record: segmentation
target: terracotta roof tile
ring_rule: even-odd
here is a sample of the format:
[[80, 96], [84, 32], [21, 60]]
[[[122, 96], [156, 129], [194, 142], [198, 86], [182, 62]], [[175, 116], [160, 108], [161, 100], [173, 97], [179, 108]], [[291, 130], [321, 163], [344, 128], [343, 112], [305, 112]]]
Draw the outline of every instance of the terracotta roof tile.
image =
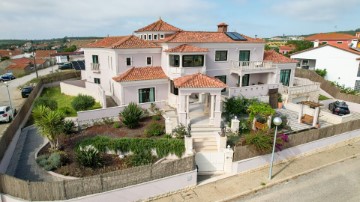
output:
[[160, 66], [155, 66], [157, 67], [133, 67], [125, 72], [115, 77], [113, 77], [113, 80], [119, 82], [135, 81], [146, 80], [165, 79], [169, 78], [165, 75], [165, 74]]
[[160, 42], [164, 42], [185, 43], [264, 43], [266, 42], [262, 39], [258, 38], [253, 38], [240, 34], [246, 39], [248, 40], [244, 41], [237, 41], [233, 40], [223, 32], [211, 32], [191, 31], [181, 31], [169, 36], [162, 40], [160, 40]]
[[281, 46], [280, 45], [279, 50], [289, 50], [290, 51], [295, 49], [296, 48], [292, 45], [283, 45], [285, 46]]
[[297, 63], [298, 61], [287, 57], [273, 50], [269, 50], [271, 51], [265, 51], [264, 54], [264, 61], [270, 61], [274, 63]]
[[319, 45], [321, 46], [311, 48], [301, 51], [291, 54], [291, 55], [295, 55], [301, 53], [309, 51], [320, 48], [324, 47], [329, 46], [336, 48], [352, 53], [359, 55], [360, 55], [360, 51], [352, 49], [353, 48], [348, 47], [348, 45], [344, 44], [335, 44], [337, 45], [331, 44], [327, 44], [323, 45]]
[[12, 59], [10, 61], [11, 63], [20, 64], [27, 64], [32, 63], [33, 60], [29, 58], [24, 58], [26, 57], [22, 58]]
[[182, 30], [174, 26], [169, 24], [161, 19], [159, 19], [159, 20], [151, 24], [137, 30], [135, 32], [153, 31], [180, 31]]
[[36, 50], [36, 58], [47, 58], [51, 57], [50, 55], [55, 53], [58, 51], [54, 50]]
[[188, 75], [174, 79], [174, 83], [175, 87], [180, 88], [225, 88], [228, 86], [227, 85], [223, 83], [223, 82], [216, 78], [212, 77], [199, 73], [196, 74]]
[[336, 40], [349, 40], [356, 39], [357, 37], [352, 35], [341, 33], [322, 33], [313, 35], [310, 36], [305, 38], [305, 40], [312, 41], [319, 40], [323, 41], [325, 40], [329, 41]]
[[21, 63], [17, 64], [12, 64], [10, 65], [5, 69], [10, 70], [23, 70], [29, 66], [30, 66], [30, 64], [24, 63]]
[[202, 48], [194, 46], [187, 44], [182, 44], [182, 45], [169, 49], [165, 50], [165, 52], [207, 52], [210, 51], [206, 48]]
[[19, 50], [0, 50], [0, 57], [3, 56], [1, 57], [9, 56], [7, 57], [18, 55], [22, 54], [21, 53], [21, 51]]
[[36, 58], [35, 60], [37, 65], [42, 64], [43, 64], [47, 61], [44, 59], [40, 59]]
[[157, 48], [161, 47], [154, 43], [147, 41], [141, 39], [133, 35], [128, 36], [107, 37], [94, 43], [89, 44], [86, 48], [102, 48], [121, 49], [142, 48]]

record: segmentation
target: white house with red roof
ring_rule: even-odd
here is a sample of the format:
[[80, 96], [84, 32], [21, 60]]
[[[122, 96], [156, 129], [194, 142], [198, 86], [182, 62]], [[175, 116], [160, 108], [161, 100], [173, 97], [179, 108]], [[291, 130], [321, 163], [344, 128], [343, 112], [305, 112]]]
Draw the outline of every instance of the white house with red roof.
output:
[[314, 47], [316, 47], [319, 45], [329, 44], [332, 45], [340, 45], [338, 44], [348, 45], [355, 41], [357, 42], [360, 38], [360, 34], [359, 32], [354, 36], [349, 34], [341, 33], [321, 33], [309, 36], [304, 39], [305, 40], [310, 41], [314, 43]]
[[[107, 37], [84, 47], [85, 68], [82, 72], [82, 78], [86, 83], [97, 84], [107, 96], [111, 96], [119, 106], [124, 106], [132, 102], [141, 104], [148, 103], [164, 103], [168, 106], [166, 115], [166, 131], [171, 132], [172, 128], [181, 124], [191, 129], [191, 146], [187, 150], [199, 152], [220, 152], [220, 156], [224, 157], [223, 151], [227, 143], [219, 135], [221, 124], [222, 102], [226, 97], [235, 96], [243, 96], [249, 98], [258, 98], [276, 106], [278, 89], [286, 88], [290, 91], [294, 83], [294, 73], [297, 61], [293, 60], [273, 51], [264, 51], [265, 41], [258, 38], [253, 38], [234, 32], [227, 32], [228, 25], [224, 23], [219, 24], [217, 31], [185, 31], [160, 20], [135, 31], [135, 35], [125, 36]], [[224, 164], [203, 166], [199, 171], [224, 171]], [[202, 159], [204, 164], [209, 161]]]
[[360, 56], [360, 49], [352, 48], [347, 45], [343, 44], [339, 44], [333, 45], [328, 44], [321, 46], [305, 50], [291, 55], [291, 58], [295, 59], [299, 61], [298, 67], [300, 68], [313, 70], [318, 69], [326, 69], [327, 71], [326, 79], [330, 81], [338, 82], [338, 83], [347, 87], [353, 88], [360, 91], [360, 62], [358, 59]]

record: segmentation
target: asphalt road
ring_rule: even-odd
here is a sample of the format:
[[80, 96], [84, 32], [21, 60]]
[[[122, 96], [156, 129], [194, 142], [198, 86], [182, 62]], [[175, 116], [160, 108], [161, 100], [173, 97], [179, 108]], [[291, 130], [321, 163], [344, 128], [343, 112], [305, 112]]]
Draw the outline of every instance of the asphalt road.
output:
[[[26, 98], [22, 98], [20, 89], [18, 87], [24, 84], [34, 78], [36, 78], [36, 74], [35, 72], [33, 73], [28, 75], [8, 82], [9, 87], [8, 85], [11, 100], [13, 107], [17, 109], [20, 109], [24, 102]], [[1, 82], [0, 85], [0, 106], [9, 105], [10, 105], [9, 98], [7, 90], [7, 88], [5, 85], [5, 83]], [[45, 69], [42, 69], [38, 71], [38, 75], [40, 76], [49, 74], [52, 71], [58, 69], [58, 65], [54, 65]], [[0, 137], [9, 124], [5, 123], [0, 123]]]
[[306, 201], [317, 202], [337, 202], [342, 201], [351, 202], [360, 201], [360, 158], [352, 158], [329, 166], [292, 180], [288, 182], [282, 183], [248, 196], [233, 200], [233, 202], [258, 202], [262, 201], [273, 202], [289, 201], [294, 202], [302, 202]]

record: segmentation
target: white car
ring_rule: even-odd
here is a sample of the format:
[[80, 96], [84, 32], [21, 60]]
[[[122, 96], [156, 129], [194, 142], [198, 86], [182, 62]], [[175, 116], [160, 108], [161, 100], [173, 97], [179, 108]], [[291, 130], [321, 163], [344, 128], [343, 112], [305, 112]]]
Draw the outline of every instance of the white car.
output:
[[0, 122], [11, 122], [13, 118], [13, 115], [14, 117], [13, 111], [10, 106], [0, 106]]

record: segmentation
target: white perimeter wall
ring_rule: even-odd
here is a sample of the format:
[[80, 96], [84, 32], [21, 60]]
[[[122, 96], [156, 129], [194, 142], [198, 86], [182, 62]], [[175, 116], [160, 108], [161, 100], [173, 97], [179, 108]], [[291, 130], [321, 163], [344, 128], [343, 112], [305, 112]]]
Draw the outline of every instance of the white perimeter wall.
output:
[[327, 69], [327, 74], [326, 79], [331, 81], [335, 81], [348, 87], [354, 88], [355, 84], [355, 80], [360, 80], [360, 77], [357, 77], [357, 74], [360, 61], [355, 59], [360, 57], [360, 55], [355, 54], [336, 48], [329, 46], [324, 46], [319, 48], [308, 51], [301, 53], [292, 55], [291, 58], [306, 59], [312, 59], [316, 60], [315, 69]]

